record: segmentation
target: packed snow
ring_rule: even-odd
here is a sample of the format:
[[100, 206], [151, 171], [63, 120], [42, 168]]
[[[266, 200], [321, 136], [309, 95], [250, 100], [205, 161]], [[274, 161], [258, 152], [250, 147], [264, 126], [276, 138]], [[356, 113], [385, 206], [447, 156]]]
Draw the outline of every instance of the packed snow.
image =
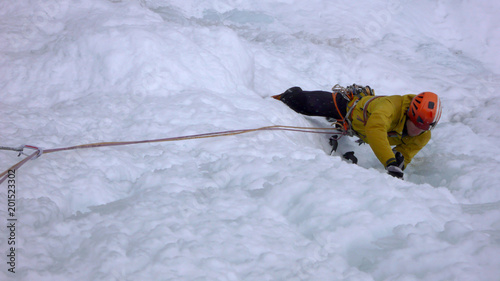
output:
[[[358, 146], [353, 138], [341, 138], [339, 153], [329, 156], [328, 135], [285, 131], [263, 131], [224, 137], [67, 151], [42, 155], [15, 172], [15, 228], [9, 215], [8, 182], [1, 184], [0, 280], [405, 280], [500, 280], [500, 144], [499, 89], [500, 83], [500, 1], [445, 1], [207, 0], [28, 0], [0, 2], [0, 146], [16, 147], [26, 144], [48, 149], [98, 142], [144, 140], [276, 125], [329, 128], [330, 124], [322, 118], [302, 116], [270, 97], [296, 85], [306, 90], [328, 90], [337, 83], [370, 85], [378, 95], [415, 94], [431, 90], [440, 96], [445, 109], [431, 140], [405, 171], [405, 181], [388, 176], [367, 145]], [[12, 151], [0, 151], [0, 173], [21, 159]], [[355, 151], [359, 166], [341, 160], [341, 152]]]

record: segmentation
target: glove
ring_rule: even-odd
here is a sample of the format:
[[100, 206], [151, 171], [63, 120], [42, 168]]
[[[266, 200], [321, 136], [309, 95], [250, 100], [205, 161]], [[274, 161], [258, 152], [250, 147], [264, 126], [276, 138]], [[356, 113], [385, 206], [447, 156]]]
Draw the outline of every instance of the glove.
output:
[[402, 170], [406, 169], [405, 168], [404, 161], [404, 157], [401, 152], [395, 151], [394, 151], [397, 164], [397, 168], [398, 167]]
[[390, 165], [386, 167], [388, 174], [394, 177], [401, 179], [403, 179], [404, 174], [403, 170], [399, 167], [394, 165]]

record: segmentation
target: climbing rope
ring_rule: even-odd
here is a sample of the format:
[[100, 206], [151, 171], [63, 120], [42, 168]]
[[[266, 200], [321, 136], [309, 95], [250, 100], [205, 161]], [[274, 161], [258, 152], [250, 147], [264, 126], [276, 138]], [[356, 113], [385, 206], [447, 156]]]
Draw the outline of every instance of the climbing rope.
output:
[[[15, 148], [16, 147], [8, 147], [0, 146], [0, 150], [6, 150], [19, 152], [19, 156], [22, 154], [28, 156], [5, 171], [0, 174], [0, 185], [7, 179], [9, 171], [18, 169], [30, 160], [36, 159], [44, 154], [70, 150], [103, 147], [150, 143], [187, 140], [237, 135], [251, 132], [276, 130], [323, 134], [345, 135], [345, 132], [340, 132], [336, 127], [328, 128], [300, 127], [277, 125], [272, 126], [269, 126], [252, 129], [232, 130], [183, 136], [148, 140], [113, 142], [105, 142], [95, 143], [66, 147], [50, 149], [42, 149], [36, 146], [26, 145]], [[23, 152], [27, 149], [35, 150], [31, 154]]]
[[24, 147], [24, 146], [19, 147], [15, 148], [16, 147], [10, 147], [0, 146], [0, 150], [8, 150], [22, 152]]

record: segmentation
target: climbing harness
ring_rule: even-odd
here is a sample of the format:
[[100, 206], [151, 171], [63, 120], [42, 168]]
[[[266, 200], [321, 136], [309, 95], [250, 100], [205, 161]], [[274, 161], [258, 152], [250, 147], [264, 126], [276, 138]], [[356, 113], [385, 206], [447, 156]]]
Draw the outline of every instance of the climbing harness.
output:
[[375, 91], [371, 87], [367, 86], [364, 87], [359, 85], [354, 84], [346, 87], [337, 84], [332, 87], [332, 93], [337, 111], [340, 112], [335, 98], [336, 94], [342, 94], [343, 98], [347, 100], [348, 104], [352, 102], [351, 106], [348, 105], [346, 114], [339, 122], [341, 126], [334, 124], [342, 133], [342, 135], [355, 136], [356, 132], [352, 128], [352, 123], [351, 119], [353, 110], [361, 99], [366, 96], [375, 96]]
[[[252, 129], [232, 130], [218, 132], [190, 135], [158, 139], [134, 141], [110, 142], [93, 143], [73, 146], [50, 149], [42, 149], [42, 148], [30, 145], [25, 145], [18, 147], [10, 147], [0, 146], [0, 150], [6, 150], [19, 152], [18, 156], [22, 155], [26, 155], [26, 157], [0, 174], [0, 185], [7, 179], [9, 171], [18, 169], [30, 160], [38, 159], [43, 154], [80, 149], [104, 147], [138, 144], [159, 142], [176, 141], [207, 138], [236, 135], [253, 132], [278, 130], [298, 132], [324, 134], [339, 134], [338, 130], [334, 128], [295, 127], [295, 126], [272, 125], [274, 126], [269, 126]], [[26, 149], [34, 150], [34, 152], [28, 153], [24, 151]]]
[[[348, 102], [347, 111], [340, 121], [336, 120], [332, 125], [340, 132], [330, 137], [329, 142], [332, 148], [330, 154], [333, 155], [336, 151], [338, 147], [338, 140], [343, 136], [350, 136], [348, 137], [358, 136], [356, 132], [352, 128], [352, 113], [358, 102], [365, 96], [374, 96], [370, 101], [376, 98], [374, 90], [368, 86], [362, 86], [354, 84], [346, 87], [337, 84], [332, 87], [332, 95], [335, 107], [337, 112], [341, 112], [337, 103], [336, 95], [340, 94]], [[354, 151], [350, 151], [342, 155], [343, 159], [347, 160], [357, 165], [358, 159], [354, 155]], [[366, 121], [366, 110], [368, 103], [364, 106], [364, 115]], [[363, 142], [361, 138], [357, 142], [361, 145]]]

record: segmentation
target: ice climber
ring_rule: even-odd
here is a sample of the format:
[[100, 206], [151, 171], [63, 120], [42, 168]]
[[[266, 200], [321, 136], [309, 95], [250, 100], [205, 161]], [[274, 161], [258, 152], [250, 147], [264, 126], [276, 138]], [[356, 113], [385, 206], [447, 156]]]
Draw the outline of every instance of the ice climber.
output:
[[[361, 141], [368, 143], [376, 156], [390, 175], [402, 179], [404, 175], [403, 171], [417, 153], [427, 144], [431, 137], [431, 129], [435, 127], [440, 118], [442, 109], [440, 99], [434, 92], [423, 92], [417, 95], [407, 95], [375, 96], [373, 90], [368, 86], [364, 87], [354, 84], [345, 88], [338, 85], [332, 88], [332, 92], [322, 91], [304, 91], [299, 87], [292, 87], [281, 94], [273, 96], [298, 113], [311, 116], [323, 116], [332, 121], [336, 121], [340, 124], [339, 129], [347, 134], [359, 137]], [[333, 149], [336, 149], [336, 136], [331, 139], [335, 144]]]

